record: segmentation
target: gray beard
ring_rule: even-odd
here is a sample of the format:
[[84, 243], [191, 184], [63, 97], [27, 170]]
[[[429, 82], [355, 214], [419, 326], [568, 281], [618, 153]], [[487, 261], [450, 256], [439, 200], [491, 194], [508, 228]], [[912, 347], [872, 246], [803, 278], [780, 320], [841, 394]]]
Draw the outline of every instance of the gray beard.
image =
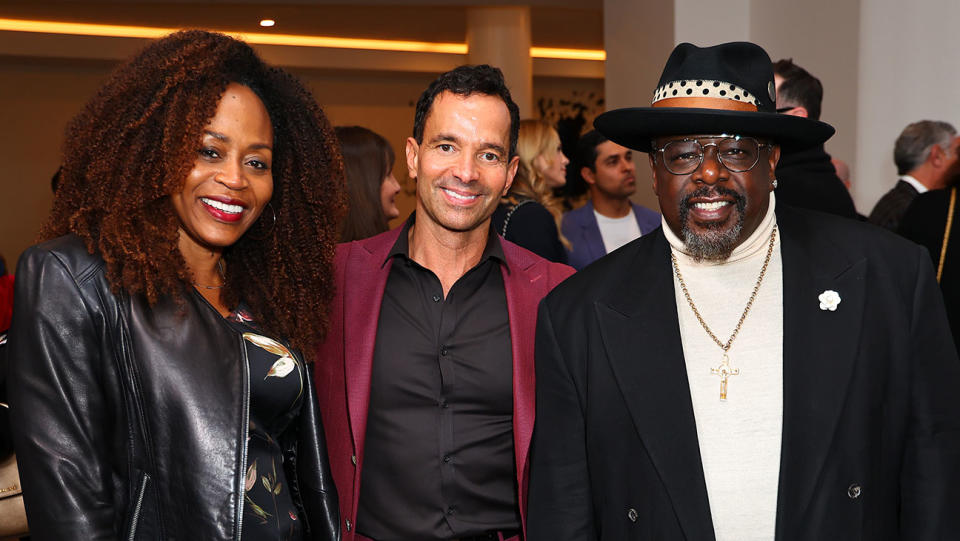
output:
[[696, 192], [685, 197], [679, 205], [679, 213], [682, 237], [688, 253], [698, 263], [704, 260], [717, 262], [726, 260], [739, 243], [739, 238], [743, 229], [744, 211], [747, 200], [742, 195], [731, 190], [721, 188], [716, 191], [736, 197], [737, 221], [733, 226], [725, 229], [723, 224], [710, 224], [706, 233], [696, 233], [689, 228], [689, 199], [695, 196], [704, 195]]

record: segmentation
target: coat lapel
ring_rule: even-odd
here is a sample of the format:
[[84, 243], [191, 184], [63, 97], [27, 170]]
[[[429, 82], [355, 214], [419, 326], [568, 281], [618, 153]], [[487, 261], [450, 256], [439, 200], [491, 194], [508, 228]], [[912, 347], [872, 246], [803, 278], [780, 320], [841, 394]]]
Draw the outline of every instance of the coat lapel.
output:
[[[820, 234], [816, 225], [793, 213], [778, 209], [778, 222], [781, 230], [784, 292], [783, 307], [783, 375], [784, 385], [783, 428], [776, 536], [780, 540], [789, 539], [792, 532], [800, 531], [802, 518], [811, 500], [828, 452], [844, 402], [857, 353], [864, 307], [866, 259], [854, 260], [830, 242], [826, 234]], [[821, 310], [818, 296], [826, 290], [836, 291], [842, 300], [835, 311]]]
[[594, 212], [592, 202], [588, 202], [585, 206], [586, 209], [583, 222], [581, 224], [582, 235], [585, 240], [585, 245], [587, 246], [591, 262], [606, 255], [606, 250]]
[[[546, 287], [546, 277], [541, 273], [531, 273], [530, 268], [534, 260], [502, 241], [507, 267], [501, 267], [507, 304], [513, 362], [513, 391], [514, 399], [513, 424], [517, 482], [522, 496], [526, 493], [524, 488], [528, 455], [535, 417], [535, 389], [534, 341], [537, 307], [537, 300], [544, 295], [536, 295], [540, 285]], [[523, 510], [526, 502], [521, 502]]]
[[602, 339], [613, 371], [641, 440], [669, 495], [686, 538], [693, 540], [711, 540], [715, 538], [704, 479], [694, 416], [682, 348], [669, 256], [669, 246], [662, 232], [656, 232], [651, 242], [639, 243], [639, 250], [616, 297], [597, 301], [596, 308]]
[[369, 403], [371, 375], [375, 343], [381, 305], [392, 262], [384, 262], [402, 228], [397, 228], [395, 233], [379, 236], [357, 243], [347, 262], [344, 298], [344, 370], [346, 377], [346, 389], [354, 448], [362, 456], [364, 446]]

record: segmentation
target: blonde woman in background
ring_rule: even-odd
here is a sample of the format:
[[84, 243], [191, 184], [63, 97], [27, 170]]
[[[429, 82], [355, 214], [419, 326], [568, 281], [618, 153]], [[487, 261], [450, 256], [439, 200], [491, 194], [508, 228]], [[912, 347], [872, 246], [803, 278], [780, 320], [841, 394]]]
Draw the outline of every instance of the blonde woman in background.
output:
[[559, 136], [553, 127], [539, 120], [527, 119], [520, 122], [517, 147], [520, 163], [514, 182], [492, 217], [493, 228], [504, 238], [554, 262], [566, 263], [565, 246], [569, 247], [569, 242], [559, 234], [559, 226], [562, 214], [561, 202], [552, 195], [553, 188], [564, 186], [566, 169], [569, 160], [562, 152]]

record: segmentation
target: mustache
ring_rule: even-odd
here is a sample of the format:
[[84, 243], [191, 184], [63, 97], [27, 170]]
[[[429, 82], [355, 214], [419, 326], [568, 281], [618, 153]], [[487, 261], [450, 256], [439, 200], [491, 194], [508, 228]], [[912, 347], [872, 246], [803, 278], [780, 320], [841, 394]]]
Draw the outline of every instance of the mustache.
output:
[[681, 208], [688, 208], [690, 205], [690, 200], [694, 198], [702, 198], [722, 196], [733, 198], [738, 207], [746, 202], [745, 196], [738, 192], [729, 188], [715, 185], [716, 186], [701, 186], [694, 191], [684, 196], [680, 202]]
[[685, 225], [692, 206], [690, 202], [691, 199], [702, 197], [704, 198], [711, 197], [725, 196], [733, 199], [738, 213], [742, 217], [744, 211], [747, 203], [746, 196], [738, 192], [723, 186], [716, 185], [712, 186], [702, 186], [683, 197], [678, 204], [679, 215], [682, 223]]

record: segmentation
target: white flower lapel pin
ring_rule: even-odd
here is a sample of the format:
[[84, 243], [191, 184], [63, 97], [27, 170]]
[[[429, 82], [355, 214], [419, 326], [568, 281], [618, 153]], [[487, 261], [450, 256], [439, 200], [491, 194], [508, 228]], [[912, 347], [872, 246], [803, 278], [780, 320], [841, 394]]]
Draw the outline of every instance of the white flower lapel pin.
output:
[[837, 306], [841, 303], [841, 298], [837, 292], [832, 290], [826, 290], [818, 296], [819, 303], [819, 308], [822, 310], [837, 311]]

